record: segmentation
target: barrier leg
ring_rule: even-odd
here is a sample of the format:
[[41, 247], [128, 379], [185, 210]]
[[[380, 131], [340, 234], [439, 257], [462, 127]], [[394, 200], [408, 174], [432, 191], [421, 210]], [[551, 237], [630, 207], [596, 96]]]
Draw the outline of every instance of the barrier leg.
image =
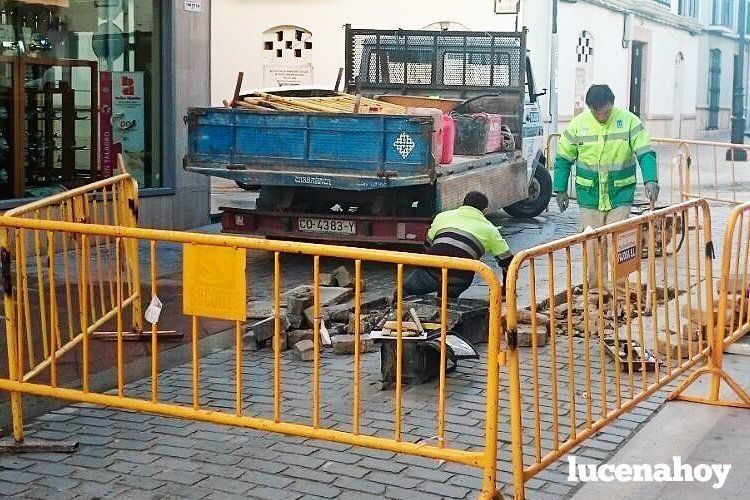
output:
[[[11, 271], [10, 237], [8, 229], [3, 229], [0, 233], [0, 257], [2, 268], [2, 277], [4, 296], [5, 324], [8, 359], [8, 371], [10, 379], [17, 382], [22, 382], [22, 375], [18, 364], [15, 309], [15, 297], [12, 284]], [[20, 392], [13, 391], [10, 393], [13, 434], [12, 438], [0, 439], [0, 454], [4, 452], [18, 453], [31, 452], [61, 452], [68, 453], [74, 451], [78, 447], [78, 442], [53, 442], [30, 439], [24, 439], [23, 418], [23, 406]]]

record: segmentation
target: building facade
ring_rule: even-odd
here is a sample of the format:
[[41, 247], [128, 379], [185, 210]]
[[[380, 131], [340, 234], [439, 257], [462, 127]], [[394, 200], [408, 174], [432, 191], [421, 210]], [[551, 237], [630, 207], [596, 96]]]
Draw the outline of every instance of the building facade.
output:
[[[560, 128], [584, 108], [585, 91], [592, 83], [607, 83], [615, 90], [616, 104], [638, 113], [656, 136], [703, 137], [728, 131], [731, 102], [732, 59], [736, 51], [736, 0], [558, 0], [558, 114]], [[245, 89], [292, 84], [311, 84], [333, 86], [338, 70], [344, 63], [344, 24], [349, 23], [354, 27], [420, 29], [513, 30], [516, 23], [515, 16], [495, 14], [500, 1], [482, 0], [448, 2], [380, 0], [376, 2], [278, 0], [271, 4], [257, 0], [225, 0], [215, 5], [212, 21], [212, 103], [218, 105], [233, 92], [238, 71], [245, 71]], [[538, 87], [547, 87], [550, 79], [552, 1], [548, 0], [522, 0], [517, 25], [529, 28], [528, 42]]]
[[141, 224], [146, 227], [181, 228], [200, 226], [208, 221], [208, 177], [184, 173], [180, 166], [187, 142], [183, 118], [188, 107], [209, 103], [210, 0], [180, 3], [169, 0], [104, 0], [95, 2], [70, 0], [0, 0], [0, 210], [113, 175], [118, 153], [123, 155], [128, 169], [139, 182], [141, 197]]

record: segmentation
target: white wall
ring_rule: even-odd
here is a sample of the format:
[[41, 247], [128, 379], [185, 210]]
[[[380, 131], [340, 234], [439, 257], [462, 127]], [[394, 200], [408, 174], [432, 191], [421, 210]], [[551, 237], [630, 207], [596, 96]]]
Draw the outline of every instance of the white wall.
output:
[[[314, 70], [313, 83], [333, 86], [339, 68], [344, 65], [344, 25], [349, 22], [354, 28], [419, 29], [437, 21], [454, 21], [465, 25], [472, 30], [513, 31], [514, 16], [494, 15], [492, 0], [469, 0], [436, 2], [432, 0], [379, 0], [376, 8], [364, 8], [362, 1], [340, 0], [319, 0], [313, 1], [295, 0], [215, 0], [212, 4], [212, 45], [211, 50], [212, 104], [219, 105], [223, 99], [231, 97], [239, 70], [245, 72], [244, 89], [263, 87], [263, 58], [261, 36], [266, 29], [279, 25], [297, 25], [312, 32], [313, 44], [312, 62]], [[525, 21], [531, 28], [528, 45], [533, 55], [543, 49], [545, 56], [534, 67], [540, 82], [547, 80], [547, 32], [548, 18], [537, 13], [538, 9], [548, 10], [548, 0], [526, 0], [524, 8], [526, 17]], [[542, 27], [536, 30], [536, 25], [542, 23]]]

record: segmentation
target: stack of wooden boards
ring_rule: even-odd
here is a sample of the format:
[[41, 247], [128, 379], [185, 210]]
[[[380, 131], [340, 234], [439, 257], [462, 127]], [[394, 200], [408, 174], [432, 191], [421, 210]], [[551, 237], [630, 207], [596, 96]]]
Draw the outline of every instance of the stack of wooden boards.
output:
[[241, 96], [236, 101], [237, 107], [263, 112], [293, 111], [302, 112], [349, 113], [370, 114], [406, 115], [406, 107], [386, 102], [339, 92], [335, 92], [333, 96], [317, 97], [284, 97], [262, 92], [256, 92]]

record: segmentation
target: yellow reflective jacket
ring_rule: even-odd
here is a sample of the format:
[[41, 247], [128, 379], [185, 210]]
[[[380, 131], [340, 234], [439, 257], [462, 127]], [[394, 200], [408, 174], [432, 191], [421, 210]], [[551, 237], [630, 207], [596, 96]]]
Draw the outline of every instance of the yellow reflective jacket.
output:
[[555, 161], [553, 188], [555, 192], [567, 191], [571, 165], [576, 162], [576, 172], [575, 179], [578, 202], [581, 207], [608, 211], [616, 207], [633, 204], [636, 181], [636, 157], [641, 168], [644, 183], [657, 181], [656, 155], [651, 147], [649, 134], [638, 117], [629, 111], [615, 107], [606, 123], [600, 123], [589, 109], [574, 118], [559, 140], [557, 157]]

